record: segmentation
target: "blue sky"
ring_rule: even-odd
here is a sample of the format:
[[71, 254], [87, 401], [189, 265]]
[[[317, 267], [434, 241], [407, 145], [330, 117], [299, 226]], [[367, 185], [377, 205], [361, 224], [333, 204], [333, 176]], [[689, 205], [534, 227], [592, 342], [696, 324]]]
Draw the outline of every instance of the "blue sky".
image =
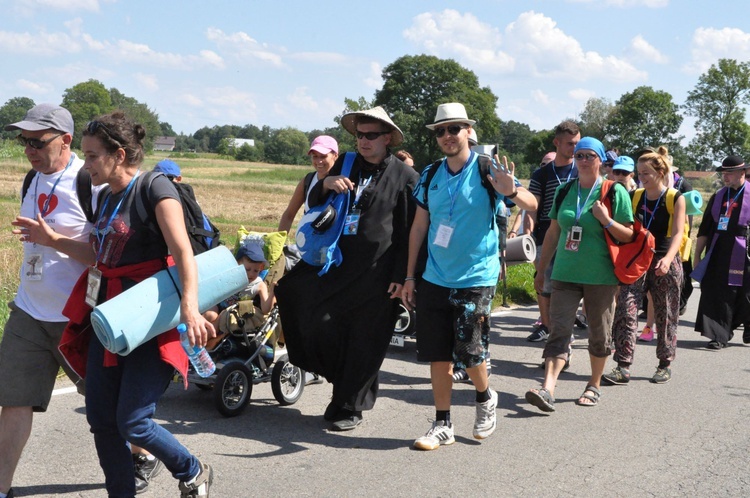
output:
[[[720, 58], [750, 61], [750, 5], [749, 1], [661, 0], [483, 0], [462, 3], [436, 0], [320, 1], [281, 0], [274, 2], [231, 1], [53, 0], [0, 0], [0, 57], [4, 65], [0, 77], [0, 104], [21, 95], [39, 102], [61, 102], [63, 90], [92, 77], [148, 105], [179, 132], [192, 133], [202, 126], [229, 124], [281, 127], [292, 126], [305, 131], [332, 126], [347, 98], [371, 98], [382, 85], [381, 70], [402, 55], [428, 54], [455, 60], [476, 73], [482, 86], [489, 86], [499, 98], [496, 112], [501, 119], [523, 122], [535, 130], [552, 128], [563, 119], [578, 116], [589, 97], [603, 97], [613, 101], [642, 84], [671, 93], [676, 103], [682, 104], [702, 73]], [[686, 121], [680, 133], [690, 137], [692, 121]]]

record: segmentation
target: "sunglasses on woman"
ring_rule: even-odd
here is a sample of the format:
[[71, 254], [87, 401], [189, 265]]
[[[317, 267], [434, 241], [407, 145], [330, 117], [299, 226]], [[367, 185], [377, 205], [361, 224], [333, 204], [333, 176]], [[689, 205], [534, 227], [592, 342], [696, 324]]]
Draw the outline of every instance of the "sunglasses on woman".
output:
[[596, 154], [592, 153], [576, 153], [574, 156], [576, 160], [580, 160], [593, 161], [594, 159], [600, 157]]
[[18, 135], [15, 139], [24, 147], [28, 146], [36, 150], [40, 150], [44, 148], [48, 144], [52, 141], [59, 137], [63, 135], [63, 133], [60, 133], [46, 140], [43, 140], [35, 138], [29, 138]]
[[630, 174], [630, 172], [623, 170], [613, 170], [612, 173], [613, 175], [620, 176], [626, 176]]
[[458, 135], [462, 129], [468, 128], [464, 125], [453, 124], [455, 125], [450, 125], [446, 127], [439, 127], [435, 128], [435, 134], [437, 138], [442, 138], [446, 131], [450, 134], [454, 136]]

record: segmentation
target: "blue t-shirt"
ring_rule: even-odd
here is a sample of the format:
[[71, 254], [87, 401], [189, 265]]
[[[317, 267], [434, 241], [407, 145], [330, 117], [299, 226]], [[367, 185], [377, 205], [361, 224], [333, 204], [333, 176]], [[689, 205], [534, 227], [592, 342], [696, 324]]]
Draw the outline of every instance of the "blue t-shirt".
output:
[[[428, 246], [428, 259], [423, 278], [434, 284], [449, 288], [462, 288], [496, 286], [499, 274], [500, 265], [497, 227], [493, 219], [496, 213], [491, 213], [487, 189], [482, 185], [477, 161], [478, 155], [473, 152], [460, 172], [452, 173], [444, 159], [430, 182], [428, 199], [426, 204], [423, 186], [428, 171], [433, 165], [425, 168], [414, 194], [417, 203], [429, 212], [430, 224], [425, 242]], [[440, 224], [450, 225], [453, 231], [447, 248], [435, 244]], [[502, 205], [503, 195], [497, 194], [496, 209]]]

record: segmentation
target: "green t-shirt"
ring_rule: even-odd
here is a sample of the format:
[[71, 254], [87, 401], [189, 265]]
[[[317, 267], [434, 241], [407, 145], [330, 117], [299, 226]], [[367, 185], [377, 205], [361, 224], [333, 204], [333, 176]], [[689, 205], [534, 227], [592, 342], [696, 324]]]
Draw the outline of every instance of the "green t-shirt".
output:
[[[589, 197], [590, 189], [581, 188], [578, 193], [579, 180], [574, 180], [571, 184], [567, 194], [560, 205], [559, 212], [555, 201], [549, 215], [551, 219], [556, 219], [561, 229], [551, 278], [555, 280], [590, 285], [617, 285], [618, 283], [605, 238], [604, 230], [600, 222], [592, 214], [591, 209], [595, 201], [601, 198], [601, 181], [595, 186]], [[624, 188], [615, 188], [611, 217], [619, 223], [624, 224], [634, 222], [630, 197]], [[582, 235], [577, 252], [566, 249], [568, 234], [575, 221], [577, 201], [583, 204], [587, 197], [578, 224], [582, 229]], [[559, 194], [564, 184], [556, 189], [555, 198]]]

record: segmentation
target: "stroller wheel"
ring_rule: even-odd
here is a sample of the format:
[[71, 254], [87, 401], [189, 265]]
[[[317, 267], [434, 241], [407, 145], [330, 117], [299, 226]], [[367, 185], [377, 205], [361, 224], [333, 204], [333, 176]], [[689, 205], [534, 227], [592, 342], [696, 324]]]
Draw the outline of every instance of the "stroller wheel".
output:
[[405, 308], [403, 304], [399, 303], [397, 319], [394, 325], [394, 333], [404, 335], [410, 335], [414, 333], [415, 321], [416, 315], [414, 311], [410, 311]]
[[288, 356], [284, 355], [277, 360], [272, 370], [271, 383], [272, 391], [275, 398], [282, 406], [286, 406], [291, 405], [297, 402], [301, 396], [305, 386], [305, 373], [302, 369], [291, 364], [288, 360]]
[[226, 364], [219, 370], [213, 389], [215, 405], [219, 412], [226, 417], [233, 417], [239, 415], [247, 406], [250, 400], [253, 385], [251, 371], [240, 361], [235, 361]]

